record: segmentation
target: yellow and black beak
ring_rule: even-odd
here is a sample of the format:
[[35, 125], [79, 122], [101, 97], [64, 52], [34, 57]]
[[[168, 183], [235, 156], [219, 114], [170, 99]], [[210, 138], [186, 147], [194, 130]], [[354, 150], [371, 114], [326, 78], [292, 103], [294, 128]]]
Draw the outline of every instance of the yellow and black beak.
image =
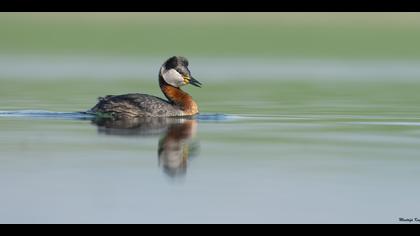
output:
[[195, 79], [191, 76], [184, 76], [184, 80], [185, 84], [190, 84], [201, 88], [201, 84], [202, 85], [199, 81]]

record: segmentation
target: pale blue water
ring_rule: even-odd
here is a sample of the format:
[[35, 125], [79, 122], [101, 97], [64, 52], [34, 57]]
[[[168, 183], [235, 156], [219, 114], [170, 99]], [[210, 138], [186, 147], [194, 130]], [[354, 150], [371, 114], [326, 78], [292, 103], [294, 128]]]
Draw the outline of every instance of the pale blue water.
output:
[[0, 198], [0, 222], [5, 223], [248, 223], [398, 223], [398, 217], [417, 217], [420, 207], [416, 202], [420, 194], [417, 184], [420, 171], [419, 147], [420, 137], [420, 119], [361, 115], [353, 117], [333, 114], [315, 115], [253, 115], [204, 114], [195, 120], [176, 119], [170, 122], [164, 121], [136, 124], [92, 124], [91, 117], [74, 113], [67, 113], [40, 111], [1, 111], [0, 116], [1, 135], [0, 166], [0, 184], [2, 191]]
[[0, 223], [400, 223], [399, 218], [419, 218], [420, 206], [416, 203], [420, 196], [418, 185], [420, 178], [420, 91], [418, 61], [354, 60], [299, 60], [244, 58], [191, 58], [191, 71], [203, 84], [203, 88], [185, 88], [199, 102], [201, 114], [194, 119], [150, 119], [125, 122], [106, 122], [76, 111], [85, 111], [94, 105], [98, 96], [136, 92], [161, 96], [156, 79], [160, 59], [144, 58], [32, 57], [0, 57]]

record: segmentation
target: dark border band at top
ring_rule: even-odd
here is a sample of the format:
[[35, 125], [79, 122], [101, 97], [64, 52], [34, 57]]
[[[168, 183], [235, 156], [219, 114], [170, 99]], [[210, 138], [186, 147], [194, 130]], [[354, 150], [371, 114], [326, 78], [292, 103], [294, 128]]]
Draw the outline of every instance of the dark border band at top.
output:
[[385, 0], [295, 0], [2, 0], [0, 6], [0, 12], [36, 12], [40, 11], [45, 12], [94, 12], [92, 11], [107, 12], [286, 12], [290, 11], [295, 12], [326, 12], [330, 11], [339, 12], [371, 12], [375, 11], [384, 12], [415, 12], [420, 11], [420, 6], [413, 0], [397, 0], [393, 1]]

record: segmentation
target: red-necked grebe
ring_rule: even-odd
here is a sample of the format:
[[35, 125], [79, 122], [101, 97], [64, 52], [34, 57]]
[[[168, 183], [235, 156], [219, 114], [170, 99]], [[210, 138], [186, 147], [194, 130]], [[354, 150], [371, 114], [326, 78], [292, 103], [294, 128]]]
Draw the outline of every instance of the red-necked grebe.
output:
[[159, 84], [161, 89], [168, 101], [152, 95], [133, 93], [135, 94], [116, 95], [109, 95], [103, 98], [99, 98], [99, 102], [88, 112], [105, 116], [111, 116], [115, 119], [128, 119], [138, 117], [167, 117], [190, 116], [196, 115], [199, 112], [197, 103], [192, 98], [189, 94], [181, 90], [180, 87], [189, 84], [200, 87], [201, 83], [192, 77], [188, 67], [188, 61], [185, 57], [177, 56], [173, 56], [165, 61], [161, 67], [159, 73]]

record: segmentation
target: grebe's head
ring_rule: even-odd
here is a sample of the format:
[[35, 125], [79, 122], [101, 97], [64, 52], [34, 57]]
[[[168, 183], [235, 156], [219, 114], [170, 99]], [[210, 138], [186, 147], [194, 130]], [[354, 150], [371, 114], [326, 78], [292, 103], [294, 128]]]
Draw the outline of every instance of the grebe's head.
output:
[[175, 87], [180, 87], [189, 84], [200, 87], [201, 83], [192, 77], [190, 72], [188, 68], [189, 62], [185, 57], [177, 56], [173, 56], [166, 60], [162, 66], [160, 70], [160, 74], [165, 82]]

